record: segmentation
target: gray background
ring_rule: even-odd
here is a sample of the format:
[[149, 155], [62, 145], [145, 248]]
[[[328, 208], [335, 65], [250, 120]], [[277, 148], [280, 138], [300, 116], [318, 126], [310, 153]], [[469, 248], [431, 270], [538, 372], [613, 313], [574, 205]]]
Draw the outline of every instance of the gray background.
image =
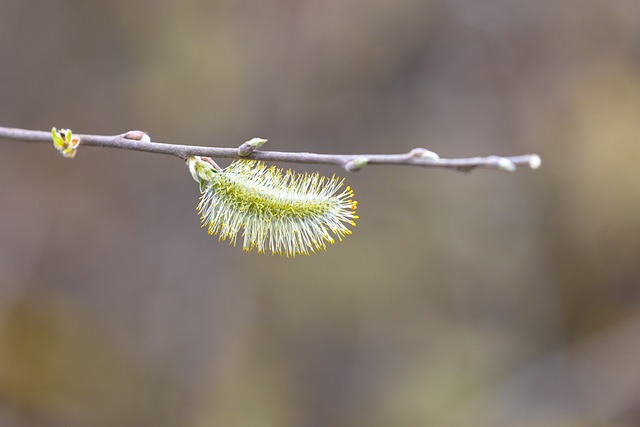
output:
[[[156, 141], [233, 147], [254, 136], [269, 138], [269, 150], [334, 153], [394, 153], [422, 145], [447, 157], [538, 152], [544, 160], [540, 171], [458, 173], [401, 167], [370, 167], [346, 177], [356, 193], [361, 218], [352, 236], [324, 253], [292, 259], [244, 252], [205, 234], [195, 212], [199, 190], [181, 161], [165, 156], [83, 147], [73, 161], [61, 158], [51, 146], [0, 141], [0, 426], [521, 426], [631, 426], [640, 423], [640, 8], [637, 0], [603, 1], [424, 0], [64, 1], [0, 1], [0, 125], [44, 130], [68, 127], [79, 133], [114, 134], [133, 129], [147, 130]], [[346, 172], [324, 166], [296, 167], [329, 174]]]

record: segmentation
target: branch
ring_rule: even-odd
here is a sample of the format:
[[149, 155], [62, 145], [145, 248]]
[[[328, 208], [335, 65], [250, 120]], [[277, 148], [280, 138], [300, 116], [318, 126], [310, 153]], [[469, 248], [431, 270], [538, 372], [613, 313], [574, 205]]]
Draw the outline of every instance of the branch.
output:
[[[80, 145], [113, 148], [169, 155], [185, 160], [189, 157], [196, 156], [237, 159], [242, 158], [275, 162], [318, 164], [328, 164], [338, 166], [350, 171], [360, 170], [367, 165], [396, 165], [451, 169], [466, 172], [479, 168], [507, 171], [513, 171], [518, 167], [539, 168], [541, 160], [537, 154], [530, 154], [508, 157], [495, 156], [466, 158], [440, 158], [437, 154], [422, 148], [417, 148], [403, 154], [359, 154], [355, 155], [335, 154], [322, 154], [303, 152], [254, 151], [254, 147], [246, 145], [249, 141], [238, 148], [209, 147], [152, 142], [147, 135], [139, 131], [131, 131], [126, 133], [112, 136], [81, 134], [73, 135], [80, 140]], [[16, 128], [0, 127], [0, 138], [24, 142], [37, 142], [52, 143], [52, 132], [29, 130]]]

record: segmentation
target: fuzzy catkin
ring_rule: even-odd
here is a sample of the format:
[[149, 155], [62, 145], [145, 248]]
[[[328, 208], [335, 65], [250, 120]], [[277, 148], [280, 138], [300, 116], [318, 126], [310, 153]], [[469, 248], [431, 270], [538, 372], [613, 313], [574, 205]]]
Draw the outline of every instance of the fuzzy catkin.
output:
[[292, 256], [299, 254], [307, 255], [318, 250], [326, 250], [326, 243], [334, 244], [336, 238], [341, 241], [342, 237], [352, 233], [347, 225], [355, 226], [357, 202], [353, 200], [353, 190], [349, 187], [342, 189], [344, 180], [334, 175], [330, 178], [316, 174], [299, 174], [291, 170], [284, 171], [274, 166], [266, 166], [263, 162], [248, 160], [239, 160], [234, 162], [222, 172], [214, 174], [204, 185], [198, 209], [201, 219], [209, 234], [219, 235], [220, 240], [229, 240], [234, 246], [242, 228], [243, 249], [249, 251], [255, 248], [259, 252], [269, 252]]

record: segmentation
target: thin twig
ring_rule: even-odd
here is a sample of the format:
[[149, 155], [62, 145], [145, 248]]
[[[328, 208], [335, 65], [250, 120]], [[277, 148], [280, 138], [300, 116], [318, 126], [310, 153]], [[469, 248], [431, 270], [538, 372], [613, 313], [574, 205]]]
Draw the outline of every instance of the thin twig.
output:
[[[110, 136], [82, 134], [76, 134], [80, 139], [80, 145], [114, 148], [176, 156], [184, 160], [192, 156], [199, 156], [237, 159], [241, 158], [277, 162], [317, 164], [329, 164], [338, 166], [350, 171], [358, 170], [369, 164], [399, 165], [451, 169], [467, 172], [477, 168], [512, 171], [518, 166], [536, 169], [540, 164], [540, 156], [533, 154], [505, 157], [496, 156], [465, 158], [439, 158], [435, 153], [419, 148], [403, 154], [321, 154], [305, 152], [282, 152], [257, 150], [245, 156], [241, 156], [237, 148], [208, 147], [154, 142], [130, 137], [131, 134], [140, 134], [136, 131], [131, 131], [123, 134]], [[39, 142], [52, 143], [51, 132], [21, 129], [17, 128], [0, 127], [0, 138], [25, 142]]]

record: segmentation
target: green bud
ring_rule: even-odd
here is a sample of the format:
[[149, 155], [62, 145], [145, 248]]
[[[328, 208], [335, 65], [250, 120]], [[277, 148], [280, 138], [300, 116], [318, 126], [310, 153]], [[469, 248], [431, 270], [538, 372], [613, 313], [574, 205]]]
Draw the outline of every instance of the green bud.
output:
[[73, 158], [77, 152], [77, 148], [80, 144], [80, 140], [78, 137], [74, 137], [72, 131], [69, 129], [62, 129], [58, 131], [54, 126], [51, 132], [54, 146], [64, 157], [69, 158]]
[[187, 157], [186, 162], [190, 172], [194, 180], [199, 183], [202, 188], [205, 182], [213, 180], [214, 175], [219, 172], [219, 167], [217, 168], [215, 162], [208, 158], [204, 158], [200, 156]]
[[238, 151], [239, 156], [247, 156], [263, 145], [268, 141], [267, 139], [257, 138], [257, 137], [245, 142], [239, 146]]

